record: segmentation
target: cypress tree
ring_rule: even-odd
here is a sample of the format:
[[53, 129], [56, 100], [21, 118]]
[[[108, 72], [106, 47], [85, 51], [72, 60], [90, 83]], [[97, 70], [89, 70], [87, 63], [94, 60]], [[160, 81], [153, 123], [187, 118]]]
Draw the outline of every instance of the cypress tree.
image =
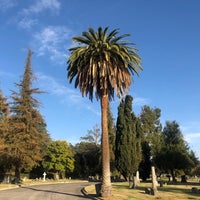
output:
[[123, 136], [125, 132], [125, 126], [124, 109], [124, 100], [122, 99], [119, 106], [118, 107], [118, 114], [116, 128], [116, 133], [115, 150], [115, 159], [116, 167], [120, 173], [124, 176], [125, 180], [127, 177], [127, 173], [125, 163], [126, 162], [124, 146], [124, 138]]
[[32, 88], [32, 84], [34, 79], [34, 75], [32, 71], [31, 64], [31, 57], [32, 53], [29, 49], [28, 53], [24, 72], [23, 77], [19, 84], [15, 83], [15, 85], [19, 88], [19, 92], [12, 91], [12, 95], [11, 97], [13, 101], [11, 108], [11, 114], [10, 124], [11, 130], [7, 141], [6, 141], [9, 146], [7, 150], [11, 153], [12, 159], [12, 163], [15, 169], [15, 176], [19, 181], [20, 177], [20, 172], [22, 168], [29, 169], [36, 165], [42, 158], [44, 149], [49, 139], [49, 135], [47, 134], [45, 122], [38, 109], [40, 103], [32, 96], [35, 94], [41, 94], [39, 88]]
[[116, 134], [116, 149], [115, 154], [116, 166], [117, 168], [124, 177], [126, 179], [132, 177], [133, 175], [138, 169], [139, 164], [141, 160], [141, 152], [140, 137], [141, 133], [140, 132], [140, 125], [135, 115], [132, 111], [132, 102], [133, 98], [129, 95], [125, 96], [125, 101], [122, 101], [119, 106], [118, 109], [117, 127]]

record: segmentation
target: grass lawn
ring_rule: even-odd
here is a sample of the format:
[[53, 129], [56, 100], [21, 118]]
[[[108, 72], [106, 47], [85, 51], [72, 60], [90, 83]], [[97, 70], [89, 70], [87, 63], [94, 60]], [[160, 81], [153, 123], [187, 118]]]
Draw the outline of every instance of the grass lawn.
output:
[[[196, 187], [200, 189], [200, 184], [190, 183], [186, 185], [182, 184], [170, 185], [164, 185], [164, 187], [159, 187], [158, 185], [158, 192], [156, 196], [145, 194], [145, 188], [150, 187], [148, 188], [152, 187], [151, 183], [140, 183], [140, 185], [135, 189], [129, 189], [128, 184], [127, 182], [119, 183], [112, 183], [112, 197], [108, 198], [105, 199], [108, 200], [153, 200], [157, 199], [164, 200], [200, 200], [200, 192], [199, 194], [195, 194], [191, 192], [192, 187]], [[95, 196], [95, 187], [96, 186], [92, 185], [85, 188], [88, 194]], [[99, 198], [97, 199], [101, 199], [103, 198]]]
[[0, 190], [2, 190], [6, 188], [13, 188], [18, 187], [16, 185], [12, 184], [0, 184]]

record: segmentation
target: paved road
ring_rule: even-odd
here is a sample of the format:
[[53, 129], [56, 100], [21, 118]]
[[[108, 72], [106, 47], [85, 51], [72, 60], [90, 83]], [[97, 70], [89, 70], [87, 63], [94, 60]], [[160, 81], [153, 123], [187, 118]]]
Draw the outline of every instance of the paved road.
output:
[[52, 184], [43, 185], [31, 186], [24, 186], [14, 189], [12, 189], [0, 191], [0, 200], [82, 200], [91, 199], [90, 197], [86, 197], [81, 193], [81, 189], [86, 186], [90, 184], [91, 183], [87, 183], [81, 182], [83, 183], [72, 183]]

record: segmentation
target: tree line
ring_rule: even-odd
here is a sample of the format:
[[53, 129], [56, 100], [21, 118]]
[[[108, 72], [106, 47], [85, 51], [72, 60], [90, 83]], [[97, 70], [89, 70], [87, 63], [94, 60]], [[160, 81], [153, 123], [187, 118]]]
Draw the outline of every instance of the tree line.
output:
[[[101, 140], [100, 127], [96, 124], [92, 130], [88, 131], [87, 135], [80, 138], [81, 142], [73, 146], [65, 141], [53, 141], [47, 131], [45, 121], [39, 110], [40, 103], [34, 96], [42, 93], [39, 88], [32, 88], [32, 84], [34, 80], [34, 75], [31, 66], [31, 59], [32, 53], [29, 49], [23, 76], [19, 83], [14, 83], [18, 90], [13, 92], [10, 97], [11, 101], [8, 104], [8, 99], [3, 96], [3, 92], [0, 90], [0, 173], [3, 174], [9, 173], [14, 174], [15, 180], [19, 181], [21, 172], [28, 174], [30, 178], [41, 177], [45, 170], [48, 174], [49, 178], [63, 177], [70, 176], [75, 178], [102, 177], [101, 165], [102, 167]], [[121, 101], [118, 107], [118, 113], [116, 123], [108, 103], [107, 122], [110, 153], [110, 164], [111, 174], [113, 178], [122, 176], [126, 180], [131, 180], [136, 171], [139, 171], [142, 179], [145, 180], [150, 177], [150, 170], [152, 165], [156, 166], [159, 173], [166, 173], [171, 174], [174, 182], [177, 174], [187, 174], [200, 175], [200, 166], [199, 161], [194, 152], [188, 146], [181, 132], [179, 125], [176, 121], [167, 121], [163, 129], [160, 121], [161, 111], [159, 108], [151, 108], [146, 105], [142, 107], [141, 112], [137, 117], [133, 111], [132, 105], [134, 105], [132, 96], [126, 95]]]
[[[31, 59], [32, 53], [29, 49], [28, 53], [23, 76], [19, 83], [14, 83], [18, 90], [13, 92], [10, 97], [11, 101], [8, 104], [8, 99], [3, 96], [3, 92], [0, 91], [0, 173], [14, 173], [15, 180], [20, 180], [20, 174], [23, 172], [27, 173], [32, 178], [41, 177], [44, 171], [48, 172], [48, 176], [55, 178], [56, 173], [61, 178], [68, 176], [76, 178], [98, 177], [102, 175], [101, 169], [102, 165], [101, 148], [100, 143], [101, 139], [100, 128], [97, 124], [90, 130], [87, 135], [80, 138], [81, 142], [73, 146], [65, 141], [53, 141], [47, 131], [45, 121], [39, 110], [40, 103], [34, 96], [42, 93], [39, 88], [32, 88], [32, 84], [34, 80], [34, 75], [31, 66]], [[144, 181], [149, 178], [152, 164], [157, 167], [159, 173], [170, 173], [174, 181], [177, 174], [194, 174], [199, 175], [199, 161], [194, 153], [188, 146], [181, 132], [179, 125], [176, 121], [167, 121], [163, 129], [160, 121], [161, 111], [159, 108], [151, 108], [146, 105], [142, 107], [140, 115], [136, 116], [132, 109], [133, 101], [133, 97], [127, 94], [121, 101], [118, 107], [118, 113], [116, 123], [108, 104], [107, 116], [110, 156], [110, 165], [112, 177], [114, 177], [122, 175], [125, 180], [130, 180], [137, 170]]]

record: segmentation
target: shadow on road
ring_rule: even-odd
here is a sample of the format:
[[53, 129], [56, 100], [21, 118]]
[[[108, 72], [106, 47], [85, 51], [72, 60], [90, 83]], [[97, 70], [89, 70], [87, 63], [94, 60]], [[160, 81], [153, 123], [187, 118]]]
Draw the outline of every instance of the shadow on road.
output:
[[51, 193], [64, 195], [78, 197], [86, 199], [94, 199], [92, 197], [80, 195], [78, 194], [68, 193], [56, 191], [50, 190], [40, 189], [32, 188], [34, 187], [21, 186], [21, 188], [25, 189], [32, 190], [36, 191], [41, 192]]

